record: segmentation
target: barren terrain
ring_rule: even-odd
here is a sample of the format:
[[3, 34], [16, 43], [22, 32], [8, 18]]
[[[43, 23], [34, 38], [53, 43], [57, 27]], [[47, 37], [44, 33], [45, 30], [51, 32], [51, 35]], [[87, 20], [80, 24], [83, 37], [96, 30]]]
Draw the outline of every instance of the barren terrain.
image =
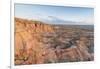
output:
[[[81, 26], [79, 25], [80, 27], [76, 26], [60, 25], [54, 25], [48, 24], [38, 21], [32, 20], [28, 20], [19, 18], [15, 18], [15, 33], [14, 31], [15, 39], [15, 52], [14, 58], [15, 56], [14, 62], [15, 60], [15, 65], [35, 64], [55, 63], [70, 62], [86, 61], [90, 61], [94, 60], [94, 33], [93, 29], [81, 28]], [[84, 25], [83, 27], [85, 27]]]

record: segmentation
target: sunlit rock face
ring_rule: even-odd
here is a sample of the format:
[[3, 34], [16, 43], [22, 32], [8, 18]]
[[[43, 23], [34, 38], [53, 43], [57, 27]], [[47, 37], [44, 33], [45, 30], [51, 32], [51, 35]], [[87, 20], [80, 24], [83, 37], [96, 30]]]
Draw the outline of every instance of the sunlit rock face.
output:
[[35, 21], [31, 21], [23, 19], [15, 18], [15, 64], [25, 64], [38, 63], [42, 63], [44, 62], [40, 60], [42, 60], [43, 47], [43, 43], [41, 43], [41, 38], [42, 40], [41, 34], [47, 32], [54, 32], [54, 30], [52, 26], [45, 24], [41, 23], [43, 22]]
[[93, 31], [89, 30], [86, 30], [78, 28], [72, 28], [64, 27], [60, 25], [52, 25], [48, 24], [38, 21], [32, 20], [28, 20], [19, 18], [15, 18], [15, 33], [14, 31], [15, 39], [15, 57], [15, 64], [17, 65], [32, 64], [36, 64], [53, 63], [68, 62], [85, 61], [90, 61], [94, 60], [94, 53], [93, 49], [94, 45]]

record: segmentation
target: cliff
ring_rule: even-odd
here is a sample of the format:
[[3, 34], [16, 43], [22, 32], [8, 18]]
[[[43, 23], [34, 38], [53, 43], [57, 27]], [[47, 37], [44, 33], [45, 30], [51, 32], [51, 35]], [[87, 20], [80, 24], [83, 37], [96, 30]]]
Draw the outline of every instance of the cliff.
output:
[[39, 61], [41, 57], [42, 46], [43, 46], [41, 42], [40, 42], [42, 38], [42, 37], [39, 35], [44, 34], [47, 32], [51, 33], [49, 32], [54, 32], [54, 28], [50, 25], [37, 21], [28, 20], [19, 18], [15, 18], [15, 64], [22, 64], [20, 63], [24, 64], [22, 62], [26, 61], [25, 63], [31, 64], [29, 63], [34, 63], [39, 62], [37, 63], [41, 62]]

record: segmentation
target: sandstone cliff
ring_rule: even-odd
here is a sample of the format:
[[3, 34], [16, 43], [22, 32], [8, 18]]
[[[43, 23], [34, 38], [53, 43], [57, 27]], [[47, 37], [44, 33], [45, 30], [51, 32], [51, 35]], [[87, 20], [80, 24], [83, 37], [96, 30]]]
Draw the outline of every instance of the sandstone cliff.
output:
[[15, 64], [22, 64], [26, 63], [24, 64], [29, 63], [27, 64], [34, 63], [40, 63], [42, 62], [38, 60], [41, 60], [42, 56], [41, 58], [42, 49], [42, 45], [43, 46], [41, 42], [40, 42], [42, 38], [40, 35], [42, 34], [40, 33], [44, 33], [45, 35], [45, 32], [54, 32], [54, 31], [53, 27], [47, 24], [43, 24], [42, 22], [37, 21], [33, 21], [17, 18], [15, 18]]

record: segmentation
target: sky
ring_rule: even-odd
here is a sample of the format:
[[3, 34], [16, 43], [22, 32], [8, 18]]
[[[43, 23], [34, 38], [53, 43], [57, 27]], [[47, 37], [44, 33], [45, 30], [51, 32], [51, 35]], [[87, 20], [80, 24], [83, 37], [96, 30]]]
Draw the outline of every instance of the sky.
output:
[[94, 9], [92, 8], [78, 7], [63, 6], [56, 6], [44, 5], [30, 4], [15, 4], [15, 17], [17, 17], [27, 19], [32, 19], [47, 22], [45, 23], [60, 24], [79, 24], [88, 25], [92, 25], [94, 22]]

